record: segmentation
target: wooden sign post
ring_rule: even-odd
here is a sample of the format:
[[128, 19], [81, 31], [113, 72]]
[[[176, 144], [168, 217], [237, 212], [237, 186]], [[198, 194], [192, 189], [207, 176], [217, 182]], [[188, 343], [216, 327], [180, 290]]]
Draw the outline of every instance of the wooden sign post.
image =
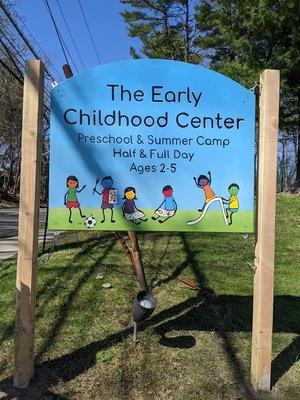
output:
[[35, 320], [35, 298], [36, 276], [38, 245], [40, 181], [41, 157], [43, 91], [44, 69], [43, 63], [37, 59], [26, 62], [25, 72], [23, 104], [21, 178], [18, 234], [19, 240], [16, 287], [17, 291], [16, 304], [15, 347], [15, 367], [14, 386], [21, 388], [27, 387], [34, 371], [34, 342]]
[[256, 270], [254, 280], [252, 347], [251, 377], [254, 390], [270, 391], [271, 373], [271, 360], [273, 317], [273, 310], [274, 262], [275, 238], [276, 184], [278, 123], [279, 111], [279, 70], [265, 70], [260, 78], [261, 89], [260, 94], [259, 140], [258, 185], [257, 228], [257, 240], [255, 252], [255, 260]]

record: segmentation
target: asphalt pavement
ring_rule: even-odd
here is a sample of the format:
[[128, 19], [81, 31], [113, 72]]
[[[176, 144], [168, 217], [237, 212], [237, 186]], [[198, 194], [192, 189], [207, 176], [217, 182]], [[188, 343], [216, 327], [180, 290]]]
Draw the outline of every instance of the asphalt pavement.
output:
[[[17, 233], [18, 229], [18, 208], [12, 208], [10, 209], [0, 209], [0, 260], [6, 259], [12, 257], [16, 255], [18, 250], [18, 237]], [[40, 209], [40, 214], [39, 221], [40, 225], [39, 234], [39, 243], [43, 242], [44, 231], [43, 227], [45, 223], [46, 217], [46, 209]], [[48, 240], [54, 237], [54, 232], [47, 232], [47, 240]]]

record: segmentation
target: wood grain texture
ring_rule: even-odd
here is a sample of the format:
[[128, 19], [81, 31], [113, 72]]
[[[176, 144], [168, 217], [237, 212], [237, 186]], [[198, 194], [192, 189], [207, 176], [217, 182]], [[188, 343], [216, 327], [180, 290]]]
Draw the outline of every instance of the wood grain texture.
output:
[[261, 90], [260, 95], [259, 140], [258, 175], [257, 233], [257, 241], [255, 251], [255, 262], [256, 270], [254, 278], [252, 343], [251, 378], [254, 390], [270, 391], [271, 371], [272, 333], [273, 328], [274, 272], [275, 234], [276, 190], [277, 168], [277, 153], [279, 106], [279, 70], [265, 70], [260, 77]]
[[19, 234], [17, 269], [16, 288], [15, 356], [15, 367], [14, 386], [21, 388], [27, 387], [34, 371], [34, 345], [36, 290], [36, 271], [37, 265], [39, 208], [42, 130], [42, 121], [44, 66], [42, 62], [38, 60], [26, 61], [24, 85], [23, 106], [22, 135], [21, 160], [21, 176], [18, 236]]

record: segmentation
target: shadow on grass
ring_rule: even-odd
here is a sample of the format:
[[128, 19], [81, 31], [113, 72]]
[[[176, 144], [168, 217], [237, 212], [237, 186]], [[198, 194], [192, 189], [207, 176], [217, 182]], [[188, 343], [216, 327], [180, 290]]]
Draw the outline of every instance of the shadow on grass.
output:
[[[98, 232], [89, 232], [89, 238], [85, 237], [82, 238], [80, 234], [72, 232], [65, 234], [61, 234], [58, 238], [58, 243], [55, 247], [55, 252], [61, 251], [72, 250], [76, 250], [78, 247], [78, 245], [82, 245], [86, 246], [92, 243], [99, 248], [105, 248], [107, 245], [105, 241], [115, 239], [115, 235], [112, 233], [107, 233], [103, 234]], [[40, 251], [39, 256], [52, 254], [53, 250], [53, 243], [49, 242], [44, 252]], [[61, 242], [66, 238], [70, 239], [69, 240]], [[83, 233], [87, 233], [84, 230]]]
[[[155, 327], [155, 331], [164, 337], [171, 331], [215, 331], [222, 340], [224, 349], [231, 364], [236, 378], [241, 384], [244, 390], [245, 399], [251, 399], [256, 398], [250, 384], [245, 377], [245, 372], [236, 355], [230, 336], [230, 332], [250, 332], [252, 323], [252, 296], [227, 296], [205, 297], [199, 296], [190, 298], [179, 304], [162, 311], [143, 323], [138, 330], [143, 331], [151, 326]], [[102, 340], [93, 342], [61, 357], [42, 362], [36, 365], [34, 377], [29, 388], [23, 391], [12, 388], [13, 377], [0, 381], [0, 390], [6, 394], [5, 400], [9, 400], [19, 396], [29, 396], [31, 392], [40, 393], [41, 398], [50, 387], [62, 381], [69, 382], [95, 365], [97, 353], [107, 349], [125, 340], [132, 332], [131, 326]], [[278, 380], [293, 364], [296, 357], [292, 348], [284, 350], [273, 362], [273, 375]], [[274, 332], [285, 332], [294, 333], [297, 329], [297, 310], [294, 315], [286, 315], [284, 326], [275, 319]], [[287, 296], [275, 297], [275, 307], [277, 313], [285, 313], [286, 309], [291, 307], [297, 302], [298, 298]], [[53, 328], [47, 340], [53, 340]], [[221, 322], [217, 318], [221, 315], [225, 316]], [[226, 331], [220, 327], [225, 323]], [[297, 347], [296, 340], [293, 346]]]
[[159, 341], [160, 344], [167, 347], [184, 349], [185, 348], [187, 349], [192, 347], [196, 345], [196, 340], [193, 336], [189, 335], [172, 337], [167, 337], [163, 334]]
[[[236, 380], [240, 385], [245, 399], [255, 399], [256, 395], [252, 388], [244, 368], [237, 356], [231, 337], [231, 332], [251, 332], [252, 324], [252, 296], [217, 295], [207, 286], [205, 277], [196, 261], [195, 254], [190, 248], [186, 235], [182, 234], [181, 239], [187, 256], [180, 268], [189, 266], [193, 269], [202, 289], [198, 295], [190, 298], [155, 315], [149, 320], [140, 325], [140, 332], [152, 326], [161, 337], [160, 344], [172, 347], [188, 348], [195, 345], [195, 339], [191, 336], [167, 338], [168, 333], [175, 331], [214, 331], [221, 340], [223, 348]], [[93, 342], [70, 353], [54, 359], [41, 362], [36, 365], [34, 377], [29, 388], [23, 391], [12, 388], [13, 377], [0, 381], [0, 390], [5, 393], [4, 400], [9, 400], [15, 398], [42, 398], [55, 385], [62, 382], [69, 382], [95, 365], [98, 351], [103, 351], [125, 340], [132, 332], [132, 328], [126, 328], [101, 340]], [[299, 302], [297, 297], [289, 296], [276, 296], [274, 306], [274, 332], [281, 332], [296, 333], [299, 329], [298, 315]], [[58, 320], [45, 339], [44, 344], [38, 353], [40, 357], [53, 341], [64, 320], [69, 308], [68, 304], [73, 300], [78, 290], [91, 275], [95, 267], [94, 263], [81, 277], [62, 305]], [[275, 358], [272, 364], [272, 381], [273, 385], [294, 363], [297, 359], [299, 340], [295, 339], [291, 345]], [[179, 270], [175, 270], [173, 276], [177, 276]], [[30, 397], [31, 393], [35, 393], [35, 397]], [[103, 260], [108, 253], [103, 254]], [[114, 247], [112, 243], [109, 251]]]
[[271, 382], [272, 388], [276, 384], [281, 377], [290, 369], [293, 364], [300, 360], [300, 336], [298, 336], [293, 339], [289, 346], [284, 349], [272, 362], [272, 371]]
[[[74, 298], [82, 286], [93, 274], [98, 264], [103, 262], [116, 243], [115, 235], [106, 235], [102, 238], [103, 242], [99, 247], [99, 237], [86, 239], [84, 245], [79, 252], [78, 251], [68, 264], [69, 266], [76, 261], [79, 257], [86, 256], [91, 251], [97, 248], [105, 248], [103, 253], [92, 266], [90, 266], [71, 291], [59, 310], [59, 316], [52, 330], [53, 333], [47, 336], [50, 340], [45, 340], [37, 355], [37, 357], [45, 352], [46, 348], [50, 347], [64, 320], [68, 312], [68, 310]], [[44, 282], [42, 287], [38, 290], [36, 299], [37, 303], [36, 319], [40, 318], [43, 314], [44, 309], [48, 302], [52, 300], [62, 290], [61, 286], [61, 282], [53, 282], [53, 275]], [[7, 324], [0, 339], [0, 345], [4, 341], [12, 337], [14, 332], [15, 321], [13, 320]], [[74, 248], [78, 249], [78, 242], [67, 243], [57, 248], [56, 251], [64, 250]], [[68, 266], [61, 267], [64, 272]], [[79, 245], [82, 245], [81, 241], [79, 241]], [[54, 327], [58, 331], [54, 331]]]
[[[178, 266], [175, 269], [170, 275], [163, 279], [158, 280], [155, 286], [162, 286], [160, 285], [166, 284], [175, 279], [179, 277], [179, 276], [186, 268], [190, 266], [192, 267], [194, 263], [194, 254], [193, 254], [186, 249], [187, 240], [186, 239], [186, 235], [180, 232], [179, 236], [181, 239], [186, 255], [185, 260]], [[160, 261], [158, 265], [159, 267], [162, 261], [162, 257]], [[166, 247], [165, 252], [167, 248], [168, 247]]]
[[[36, 355], [37, 361], [44, 354], [46, 350], [50, 348], [60, 330], [67, 318], [69, 310], [75, 297], [81, 288], [89, 279], [93, 275], [98, 264], [104, 261], [115, 245], [117, 239], [114, 239], [108, 244], [100, 258], [95, 261], [92, 265], [88, 267], [84, 273], [80, 276], [78, 281], [75, 284], [73, 288], [68, 294], [68, 295], [61, 305], [57, 313], [58, 317], [55, 322], [50, 331], [46, 336], [44, 340], [42, 345], [38, 351]], [[90, 251], [94, 248], [95, 244], [92, 242], [85, 246], [80, 252], [76, 254], [76, 259], [79, 259], [80, 257], [88, 255]], [[53, 294], [51, 292], [51, 297]]]

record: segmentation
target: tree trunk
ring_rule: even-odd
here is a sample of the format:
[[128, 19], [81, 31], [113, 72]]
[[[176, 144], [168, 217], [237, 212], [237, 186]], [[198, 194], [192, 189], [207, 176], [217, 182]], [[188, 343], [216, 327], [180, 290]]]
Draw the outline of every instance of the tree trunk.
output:
[[190, 16], [189, 5], [189, 0], [186, 0], [185, 3], [186, 9], [185, 28], [186, 37], [185, 40], [186, 40], [185, 47], [185, 62], [187, 62], [189, 61], [190, 49], [190, 31], [189, 20]]
[[288, 190], [287, 179], [288, 171], [287, 152], [287, 138], [286, 131], [283, 135], [283, 149], [282, 160], [283, 178], [283, 184], [282, 191], [284, 191], [284, 192]]
[[296, 179], [294, 185], [293, 192], [298, 192], [300, 189], [300, 129], [299, 127], [298, 134], [298, 143], [297, 158], [296, 175]]
[[[297, 155], [296, 174], [296, 179], [294, 184], [293, 191], [294, 193], [300, 191], [300, 111], [299, 112], [298, 115], [298, 134]], [[299, 109], [300, 110], [300, 93], [298, 95], [298, 111]]]

